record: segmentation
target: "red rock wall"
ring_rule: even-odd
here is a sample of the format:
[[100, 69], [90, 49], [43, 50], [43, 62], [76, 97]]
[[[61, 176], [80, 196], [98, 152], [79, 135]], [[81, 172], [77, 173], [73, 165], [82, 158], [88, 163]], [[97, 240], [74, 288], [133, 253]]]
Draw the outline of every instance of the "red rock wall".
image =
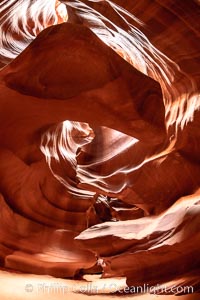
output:
[[74, 278], [84, 273], [102, 272], [104, 277], [126, 276], [128, 285], [158, 284], [175, 280], [177, 285], [193, 284], [195, 291], [199, 292], [199, 186], [200, 182], [199, 151], [199, 109], [200, 105], [199, 86], [199, 5], [194, 1], [146, 1], [65, 1], [62, 5], [55, 1], [35, 1], [33, 6], [27, 6], [27, 1], [10, 1], [8, 6], [3, 1], [0, 7], [0, 30], [2, 37], [0, 44], [0, 57], [2, 66], [6, 65], [0, 72], [0, 199], [1, 203], [0, 222], [0, 262], [3, 267], [24, 272]]

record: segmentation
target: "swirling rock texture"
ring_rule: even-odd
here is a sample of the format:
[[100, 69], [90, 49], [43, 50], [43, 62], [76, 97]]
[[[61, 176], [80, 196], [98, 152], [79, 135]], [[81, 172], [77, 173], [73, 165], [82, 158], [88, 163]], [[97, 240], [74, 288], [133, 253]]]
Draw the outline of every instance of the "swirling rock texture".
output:
[[[126, 277], [127, 286], [133, 286], [166, 284], [165, 293], [181, 294], [179, 287], [192, 286], [192, 291], [199, 292], [200, 282], [199, 234], [200, 222], [200, 156], [199, 129], [200, 125], [199, 18], [200, 9], [197, 1], [187, 0], [95, 1], [17, 1], [11, 0], [0, 3], [1, 36], [0, 49], [1, 68], [0, 75], [0, 197], [1, 206], [0, 217], [0, 264], [6, 269], [35, 274], [48, 274], [56, 277], [75, 278], [87, 274], [101, 273], [103, 277]], [[172, 293], [171, 284], [177, 287]]]

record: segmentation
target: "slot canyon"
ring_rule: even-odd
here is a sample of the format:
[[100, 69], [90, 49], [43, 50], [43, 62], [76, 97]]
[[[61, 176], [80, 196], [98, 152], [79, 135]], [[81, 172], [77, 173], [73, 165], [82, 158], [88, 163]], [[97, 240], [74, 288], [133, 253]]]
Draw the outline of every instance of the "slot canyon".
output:
[[200, 2], [196, 0], [5, 0], [0, 0], [0, 234], [0, 300], [46, 299], [87, 299], [92, 296], [96, 299], [133, 298], [144, 300], [199, 299], [200, 291], [200, 59]]

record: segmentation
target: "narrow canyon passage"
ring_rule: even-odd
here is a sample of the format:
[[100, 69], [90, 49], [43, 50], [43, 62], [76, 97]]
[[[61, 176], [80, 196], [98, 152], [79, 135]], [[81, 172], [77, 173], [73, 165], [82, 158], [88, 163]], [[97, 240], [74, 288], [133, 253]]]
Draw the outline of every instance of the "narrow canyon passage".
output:
[[[30, 280], [43, 280], [48, 283], [49, 279], [73, 285], [89, 282], [98, 283], [101, 287], [93, 295], [113, 294], [117, 297], [129, 294], [145, 294], [149, 297], [157, 295], [177, 295], [186, 299], [198, 296], [200, 289], [200, 260], [199, 256], [200, 240], [200, 155], [200, 117], [199, 20], [200, 10], [198, 1], [192, 0], [143, 0], [139, 1], [105, 0], [71, 0], [67, 1], [43, 0], [3, 0], [0, 4], [0, 232], [0, 277], [6, 282], [26, 279], [31, 286]], [[107, 280], [117, 286], [115, 291], [102, 288]], [[24, 300], [27, 295], [41, 299], [45, 297], [25, 290]], [[2, 288], [2, 297], [10, 297]], [[139, 286], [144, 288], [139, 291], [132, 290]], [[147, 287], [154, 288], [152, 293]], [[72, 291], [75, 297], [78, 291]]]

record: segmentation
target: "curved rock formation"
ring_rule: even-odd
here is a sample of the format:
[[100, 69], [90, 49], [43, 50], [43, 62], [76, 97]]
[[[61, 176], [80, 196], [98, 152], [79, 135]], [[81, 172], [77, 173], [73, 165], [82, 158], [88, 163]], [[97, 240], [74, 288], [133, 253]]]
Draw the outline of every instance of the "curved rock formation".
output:
[[[125, 1], [120, 0], [106, 1], [35, 1], [30, 7], [25, 0], [20, 3], [10, 0], [8, 5], [3, 1], [0, 7], [0, 13], [2, 40], [0, 46], [1, 64], [6, 66], [0, 70], [0, 200], [1, 204], [0, 221], [0, 262], [3, 267], [23, 272], [73, 278], [82, 274], [100, 272], [106, 277], [125, 276], [129, 286], [168, 284], [170, 294], [170, 281], [175, 280], [175, 286], [192, 285], [194, 291], [199, 292], [199, 209], [200, 197], [199, 193], [200, 177], [199, 154], [200, 99], [199, 90], [199, 42], [198, 17], [199, 7], [195, 1]], [[13, 22], [8, 35], [9, 17], [22, 7], [26, 15], [18, 14], [17, 25]], [[34, 6], [41, 10], [33, 17]]]

